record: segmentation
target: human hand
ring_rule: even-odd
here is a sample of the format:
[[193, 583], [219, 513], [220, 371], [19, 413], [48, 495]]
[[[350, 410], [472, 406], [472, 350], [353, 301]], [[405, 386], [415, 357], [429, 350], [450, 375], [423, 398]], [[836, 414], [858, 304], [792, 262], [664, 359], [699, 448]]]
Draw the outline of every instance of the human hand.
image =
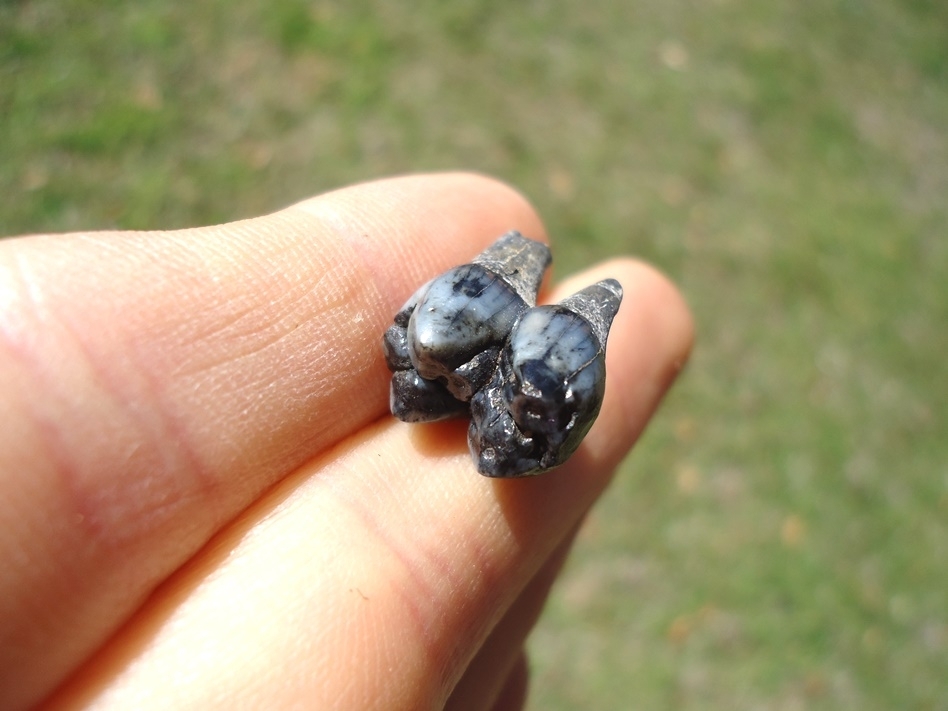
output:
[[674, 288], [651, 268], [625, 258], [597, 267], [544, 295], [551, 301], [605, 276], [620, 279], [626, 295], [609, 337], [607, 391], [599, 419], [576, 454], [564, 466], [535, 478], [496, 481], [477, 475], [467, 451], [463, 421], [411, 427], [387, 415], [388, 379], [379, 342], [394, 313], [421, 282], [470, 258], [509, 228], [543, 240], [543, 226], [524, 200], [502, 185], [475, 176], [441, 175], [386, 180], [334, 192], [255, 220], [185, 231], [28, 237], [0, 242], [0, 708], [22, 708], [46, 699], [46, 708], [176, 708], [504, 709], [521, 707], [526, 687], [524, 645], [581, 520], [643, 428], [687, 356], [693, 335], [689, 313]]

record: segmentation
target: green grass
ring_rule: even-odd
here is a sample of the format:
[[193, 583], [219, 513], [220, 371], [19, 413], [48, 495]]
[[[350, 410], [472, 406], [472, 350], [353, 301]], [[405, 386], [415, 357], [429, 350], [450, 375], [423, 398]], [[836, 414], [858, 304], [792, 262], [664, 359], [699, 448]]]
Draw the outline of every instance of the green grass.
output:
[[467, 167], [497, 175], [522, 188], [540, 209], [556, 242], [561, 274], [614, 253], [635, 253], [658, 264], [681, 284], [697, 315], [700, 340], [690, 368], [588, 526], [532, 644], [534, 709], [839, 709], [948, 708], [948, 240], [948, 5], [937, 0], [817, 0], [810, 3], [613, 1], [508, 3], [468, 0], [418, 3], [302, 2], [102, 3], [0, 2], [0, 233], [106, 227], [175, 227], [247, 217], [348, 182], [406, 171]]

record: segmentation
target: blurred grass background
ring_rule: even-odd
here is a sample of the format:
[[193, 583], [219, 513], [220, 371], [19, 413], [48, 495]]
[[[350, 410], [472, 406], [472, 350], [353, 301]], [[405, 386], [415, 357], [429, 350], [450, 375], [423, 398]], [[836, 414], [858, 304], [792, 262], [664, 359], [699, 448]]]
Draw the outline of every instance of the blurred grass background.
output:
[[634, 253], [659, 265], [682, 286], [698, 318], [699, 346], [684, 377], [607, 497], [591, 517], [531, 646], [534, 667], [531, 709], [948, 709], [948, 288], [948, 4], [935, 0], [749, 0], [535, 1], [369, 2], [244, 1], [0, 0], [0, 234], [88, 228], [167, 228], [231, 220], [273, 210], [319, 191], [392, 173], [453, 168], [480, 170], [511, 181], [535, 201], [554, 236], [559, 274], [617, 253]]

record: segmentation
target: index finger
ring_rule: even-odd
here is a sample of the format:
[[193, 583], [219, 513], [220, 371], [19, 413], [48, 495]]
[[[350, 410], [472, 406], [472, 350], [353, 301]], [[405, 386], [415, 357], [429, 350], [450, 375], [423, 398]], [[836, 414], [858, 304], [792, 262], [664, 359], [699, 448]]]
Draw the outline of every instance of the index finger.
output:
[[8, 240], [0, 246], [0, 461], [0, 557], [7, 567], [0, 583], [0, 706], [9, 709], [36, 699], [53, 686], [142, 602], [150, 590], [268, 487], [324, 448], [384, 413], [387, 398], [387, 375], [378, 341], [391, 316], [417, 285], [442, 270], [470, 258], [501, 233], [514, 228], [536, 238], [543, 237], [539, 219], [523, 199], [506, 186], [473, 175], [415, 176], [363, 185], [332, 193], [262, 218], [229, 225], [167, 233], [96, 233]]

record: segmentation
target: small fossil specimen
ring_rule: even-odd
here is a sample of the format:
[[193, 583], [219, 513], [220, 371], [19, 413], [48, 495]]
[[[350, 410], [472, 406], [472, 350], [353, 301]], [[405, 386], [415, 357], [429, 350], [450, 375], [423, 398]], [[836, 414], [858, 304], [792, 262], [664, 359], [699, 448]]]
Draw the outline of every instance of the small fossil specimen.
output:
[[622, 290], [617, 281], [608, 279], [586, 288], [555, 305], [535, 307], [536, 295], [551, 257], [547, 246], [510, 231], [469, 263], [450, 270], [421, 287], [404, 305], [383, 337], [383, 348], [392, 376], [390, 403], [392, 414], [407, 422], [433, 421], [471, 413], [468, 441], [477, 469], [490, 477], [515, 477], [539, 473], [563, 463], [576, 449], [599, 413], [605, 386], [605, 348], [609, 329], [621, 302]]

